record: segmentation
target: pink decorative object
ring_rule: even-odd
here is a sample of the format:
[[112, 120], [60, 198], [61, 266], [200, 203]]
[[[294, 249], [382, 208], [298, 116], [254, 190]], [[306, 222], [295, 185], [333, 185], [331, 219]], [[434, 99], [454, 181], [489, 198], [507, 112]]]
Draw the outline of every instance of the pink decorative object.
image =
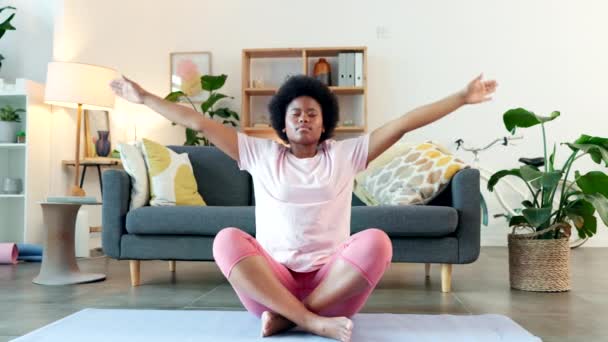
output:
[[0, 264], [17, 264], [18, 251], [17, 247], [15, 243], [0, 243]]
[[191, 97], [199, 94], [202, 90], [200, 82], [200, 78], [201, 76], [197, 66], [192, 60], [188, 59], [184, 59], [178, 62], [177, 69], [177, 74], [181, 79], [181, 90], [187, 95]]
[[171, 66], [171, 92], [180, 91], [184, 92], [193, 102], [201, 102], [205, 100], [208, 95], [202, 90], [201, 83], [201, 76], [207, 75], [211, 75], [211, 56], [210, 52], [174, 52], [170, 54]]
[[196, 65], [192, 60], [188, 59], [184, 59], [180, 61], [179, 62], [177, 66], [177, 75], [180, 77], [184, 78], [199, 77], [200, 73]]

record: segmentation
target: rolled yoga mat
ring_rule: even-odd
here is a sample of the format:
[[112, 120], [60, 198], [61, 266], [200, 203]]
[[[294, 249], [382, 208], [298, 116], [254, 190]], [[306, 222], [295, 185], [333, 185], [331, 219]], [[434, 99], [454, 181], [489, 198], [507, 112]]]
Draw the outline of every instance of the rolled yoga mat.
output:
[[0, 243], [0, 264], [15, 264], [17, 263], [18, 251], [17, 245], [14, 243]]
[[18, 260], [31, 261], [42, 261], [43, 248], [41, 245], [20, 243], [17, 244], [18, 252]]

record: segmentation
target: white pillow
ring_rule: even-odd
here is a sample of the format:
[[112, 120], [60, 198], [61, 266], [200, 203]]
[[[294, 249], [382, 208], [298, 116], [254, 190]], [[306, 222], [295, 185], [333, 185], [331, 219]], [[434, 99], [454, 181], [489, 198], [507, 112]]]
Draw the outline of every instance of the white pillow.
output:
[[129, 174], [132, 183], [131, 192], [130, 210], [136, 209], [147, 205], [149, 201], [150, 197], [149, 182], [147, 170], [140, 142], [135, 142], [131, 144], [120, 144], [118, 148], [124, 170]]

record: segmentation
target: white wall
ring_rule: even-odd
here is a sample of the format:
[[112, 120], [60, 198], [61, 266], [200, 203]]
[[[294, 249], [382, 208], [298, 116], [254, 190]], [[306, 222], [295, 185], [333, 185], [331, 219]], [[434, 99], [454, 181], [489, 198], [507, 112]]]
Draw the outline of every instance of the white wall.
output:
[[[53, 25], [58, 2], [54, 0], [10, 0], [1, 2], [0, 7], [11, 6], [18, 8], [12, 23], [17, 29], [13, 31], [7, 31], [0, 41], [0, 52], [5, 58], [0, 73], [0, 77], [9, 83], [14, 83], [15, 78], [27, 78], [39, 82], [44, 82], [46, 75], [46, 65], [52, 57], [53, 41]], [[12, 11], [6, 10], [0, 15], [0, 21], [4, 21]]]
[[[277, 0], [240, 1], [134, 1], [92, 1], [62, 0], [61, 11], [56, 15], [53, 54], [55, 59], [91, 63], [112, 67], [134, 79], [153, 92], [164, 96], [169, 90], [169, 53], [176, 51], [212, 51], [212, 72], [229, 74], [225, 92], [236, 97], [232, 106], [240, 107], [240, 53], [242, 48], [364, 45], [368, 47], [369, 126], [371, 130], [417, 106], [440, 98], [459, 89], [480, 72], [497, 79], [500, 85], [494, 101], [473, 107], [466, 107], [435, 123], [407, 135], [405, 139], [415, 141], [431, 139], [451, 147], [458, 137], [477, 146], [506, 133], [500, 117], [507, 109], [522, 106], [543, 115], [559, 109], [563, 116], [547, 125], [549, 143], [571, 141], [582, 133], [604, 136], [608, 133], [605, 104], [608, 74], [608, 48], [604, 43], [608, 25], [604, 18], [608, 10], [608, 3], [601, 1], [467, 1], [324, 1], [288, 2]], [[163, 143], [181, 144], [184, 131], [142, 107], [118, 101], [113, 116], [115, 141], [133, 138], [133, 122], [137, 123], [138, 135], [151, 137]], [[542, 154], [540, 128], [524, 129], [525, 139], [520, 145], [509, 149], [499, 148], [483, 156], [483, 163], [492, 169], [515, 167], [517, 156], [538, 156]], [[73, 114], [56, 116], [55, 130], [56, 158], [69, 157], [72, 150]], [[492, 226], [483, 230], [482, 244], [506, 244], [506, 230], [500, 221], [493, 221]], [[600, 233], [587, 246], [608, 245], [608, 230], [599, 226]], [[587, 160], [580, 159], [576, 168], [584, 171], [600, 168]], [[560, 165], [566, 158], [567, 150], [562, 148], [556, 159]], [[378, 27], [385, 27], [388, 37], [378, 39]], [[96, 182], [85, 187], [90, 193], [95, 190]], [[496, 202], [490, 201], [491, 208], [496, 208]]]

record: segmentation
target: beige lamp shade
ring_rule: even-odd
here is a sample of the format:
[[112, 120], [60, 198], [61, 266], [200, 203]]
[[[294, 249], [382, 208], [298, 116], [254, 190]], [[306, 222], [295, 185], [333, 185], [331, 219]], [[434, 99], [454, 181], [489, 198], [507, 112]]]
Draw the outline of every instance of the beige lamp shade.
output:
[[47, 70], [47, 76], [45, 90], [45, 102], [49, 104], [72, 108], [76, 108], [80, 103], [83, 109], [100, 110], [108, 110], [113, 108], [115, 98], [109, 86], [110, 81], [118, 75], [115, 70], [99, 66], [86, 64], [66, 62], [49, 62]]

